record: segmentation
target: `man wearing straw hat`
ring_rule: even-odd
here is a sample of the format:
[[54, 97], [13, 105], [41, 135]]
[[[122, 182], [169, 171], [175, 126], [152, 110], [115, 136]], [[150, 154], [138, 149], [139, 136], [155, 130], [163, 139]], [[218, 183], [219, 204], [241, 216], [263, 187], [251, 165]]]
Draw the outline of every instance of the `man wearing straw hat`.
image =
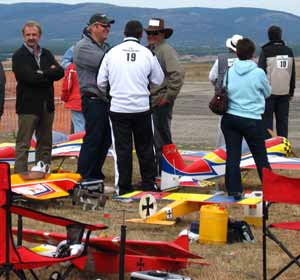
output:
[[147, 37], [149, 47], [156, 55], [165, 75], [165, 78], [161, 86], [151, 85], [150, 89], [151, 93], [151, 103], [153, 112], [154, 132], [154, 139], [156, 150], [156, 155], [158, 171], [158, 175], [160, 174], [161, 168], [162, 146], [172, 143], [171, 126], [172, 113], [175, 100], [183, 84], [184, 76], [184, 72], [179, 62], [178, 56], [174, 48], [169, 45], [166, 41], [166, 39], [170, 38], [173, 33], [173, 29], [165, 27], [164, 20], [160, 18], [150, 18], [148, 26], [145, 30]]

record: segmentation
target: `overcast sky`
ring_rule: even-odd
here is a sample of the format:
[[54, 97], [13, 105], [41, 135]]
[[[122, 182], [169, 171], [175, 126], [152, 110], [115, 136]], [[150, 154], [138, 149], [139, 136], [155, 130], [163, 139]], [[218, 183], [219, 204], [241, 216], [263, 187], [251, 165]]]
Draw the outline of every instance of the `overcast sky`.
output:
[[300, 16], [300, 9], [299, 0], [287, 0], [283, 1], [275, 0], [260, 0], [256, 1], [250, 0], [241, 1], [235, 0], [226, 0], [228, 1], [220, 0], [186, 0], [188, 1], [182, 0], [141, 0], [137, 1], [125, 0], [127, 1], [115, 0], [108, 1], [102, 0], [90, 0], [86, 1], [74, 0], [65, 0], [61, 1], [57, 0], [37, 1], [32, 0], [30, 1], [0, 0], [0, 3], [32, 2], [52, 2], [70, 4], [88, 2], [100, 2], [123, 6], [149, 7], [154, 8], [164, 8], [187, 7], [206, 7], [217, 8], [240, 7], [251, 7], [264, 8], [283, 11], [290, 12], [296, 14]]

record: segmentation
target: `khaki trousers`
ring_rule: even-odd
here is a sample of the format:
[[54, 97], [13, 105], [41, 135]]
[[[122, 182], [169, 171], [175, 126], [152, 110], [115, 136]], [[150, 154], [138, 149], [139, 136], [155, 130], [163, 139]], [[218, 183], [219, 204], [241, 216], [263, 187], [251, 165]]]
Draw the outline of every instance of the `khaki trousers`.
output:
[[52, 137], [52, 126], [54, 118], [54, 112], [48, 112], [46, 109], [41, 115], [27, 114], [18, 114], [18, 129], [16, 143], [16, 156], [14, 172], [19, 173], [28, 171], [28, 152], [30, 148], [31, 144], [31, 140], [34, 133], [36, 137], [36, 143], [35, 162], [42, 161], [49, 164], [51, 163]]

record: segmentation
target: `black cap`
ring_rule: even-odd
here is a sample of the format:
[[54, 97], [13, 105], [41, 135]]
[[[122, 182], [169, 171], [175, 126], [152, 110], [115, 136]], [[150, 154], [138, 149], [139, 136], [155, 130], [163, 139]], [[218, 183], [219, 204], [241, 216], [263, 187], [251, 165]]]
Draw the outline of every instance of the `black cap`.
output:
[[99, 23], [108, 24], [112, 24], [116, 21], [112, 19], [111, 19], [104, 14], [94, 14], [90, 19], [88, 25], [91, 25], [98, 22]]

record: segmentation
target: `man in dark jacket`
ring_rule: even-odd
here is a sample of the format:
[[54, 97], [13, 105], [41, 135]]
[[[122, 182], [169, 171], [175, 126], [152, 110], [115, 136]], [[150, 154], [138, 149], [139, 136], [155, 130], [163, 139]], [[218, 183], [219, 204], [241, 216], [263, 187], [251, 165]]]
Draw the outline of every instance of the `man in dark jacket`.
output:
[[276, 26], [271, 26], [268, 30], [268, 36], [270, 41], [262, 47], [262, 50], [260, 55], [258, 64], [266, 73], [272, 87], [272, 94], [266, 101], [265, 111], [263, 115], [263, 122], [266, 129], [266, 133], [265, 138], [270, 138], [271, 136], [267, 130], [269, 129], [273, 130], [273, 114], [275, 114], [277, 135], [287, 137], [288, 133], [289, 102], [292, 100], [295, 88], [295, 64], [293, 51], [285, 43], [282, 39], [282, 31], [280, 27]]
[[0, 119], [3, 113], [4, 103], [5, 91], [5, 87], [6, 79], [5, 74], [2, 63], [0, 61]]
[[37, 140], [35, 159], [36, 165], [32, 170], [48, 172], [51, 160], [52, 138], [52, 127], [54, 116], [54, 89], [53, 85], [54, 81], [61, 79], [64, 75], [64, 71], [49, 50], [40, 47], [39, 44], [42, 32], [40, 25], [34, 21], [27, 21], [22, 30], [24, 42], [23, 46], [14, 53], [12, 59], [12, 68], [17, 81], [16, 95], [16, 111], [18, 115], [18, 129], [16, 143], [16, 151], [15, 172], [19, 173], [27, 171], [28, 151], [30, 147], [31, 139], [34, 132]]

